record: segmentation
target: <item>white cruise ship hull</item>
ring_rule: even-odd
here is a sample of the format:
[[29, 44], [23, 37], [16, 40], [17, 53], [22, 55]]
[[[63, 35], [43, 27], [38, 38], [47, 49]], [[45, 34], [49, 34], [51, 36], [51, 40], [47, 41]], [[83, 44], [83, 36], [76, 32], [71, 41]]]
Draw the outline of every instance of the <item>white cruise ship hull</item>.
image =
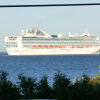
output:
[[76, 54], [95, 54], [99, 53], [100, 49], [100, 38], [99, 38], [88, 33], [87, 34], [85, 33], [81, 35], [73, 35], [69, 34], [68, 36], [66, 35], [63, 36], [59, 35], [50, 35], [45, 32], [40, 30], [41, 29], [34, 29], [34, 28], [31, 30], [23, 31], [21, 35], [6, 37], [5, 38], [5, 43], [7, 51], [9, 55], [59, 55]]
[[24, 48], [21, 49], [20, 47], [20, 49], [16, 48], [7, 48], [7, 51], [9, 55], [60, 55], [75, 54], [97, 54], [99, 52], [100, 48], [100, 46], [96, 47], [84, 48], [68, 48], [54, 49], [38, 49]]

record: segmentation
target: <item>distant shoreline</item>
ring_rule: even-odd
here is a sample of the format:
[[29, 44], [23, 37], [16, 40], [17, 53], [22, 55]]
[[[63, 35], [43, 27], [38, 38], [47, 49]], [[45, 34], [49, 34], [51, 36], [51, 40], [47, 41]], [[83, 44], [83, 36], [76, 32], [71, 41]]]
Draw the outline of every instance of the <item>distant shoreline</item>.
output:
[[0, 55], [7, 55], [7, 52], [0, 52]]

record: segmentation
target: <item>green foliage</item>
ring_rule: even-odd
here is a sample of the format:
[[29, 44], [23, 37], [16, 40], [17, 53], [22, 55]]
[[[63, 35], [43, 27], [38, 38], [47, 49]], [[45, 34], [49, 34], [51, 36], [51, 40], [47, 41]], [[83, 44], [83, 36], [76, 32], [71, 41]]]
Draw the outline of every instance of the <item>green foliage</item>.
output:
[[19, 90], [16, 85], [12, 84], [12, 82], [8, 80], [7, 81], [7, 77], [8, 73], [6, 72], [0, 72], [0, 100], [17, 100], [18, 99], [20, 94], [19, 95]]
[[71, 95], [72, 94], [71, 98], [72, 96], [72, 100], [92, 100], [92, 93], [93, 89], [91, 85], [89, 83], [90, 78], [88, 76], [84, 75], [83, 75], [81, 79], [76, 81], [73, 85], [73, 86], [70, 91]]
[[26, 98], [34, 98], [36, 93], [36, 88], [37, 84], [36, 83], [36, 79], [29, 77], [27, 77], [22, 74], [21, 73], [18, 77], [19, 80], [18, 85], [20, 89], [20, 91], [23, 96], [21, 97]]
[[95, 98], [99, 98], [100, 100], [100, 75], [97, 76], [90, 79], [89, 84], [91, 84], [93, 88], [95, 93], [94, 92]]
[[53, 86], [55, 97], [55, 98], [65, 100], [68, 96], [68, 91], [70, 84], [70, 79], [65, 77], [67, 76], [66, 75], [59, 72], [55, 74]]
[[40, 81], [36, 82], [36, 79], [34, 78], [24, 76], [26, 75], [20, 74], [18, 76], [18, 83], [16, 85], [12, 83], [12, 82], [7, 79], [8, 73], [6, 72], [0, 72], [0, 100], [9, 100], [26, 99], [34, 99], [32, 98], [39, 99], [50, 99], [65, 100], [100, 100], [100, 75], [92, 78], [87, 77], [89, 76], [83, 75], [79, 81], [78, 79], [74, 82], [76, 83], [71, 83], [70, 79], [66, 77], [66, 75], [61, 73], [61, 72], [56, 73], [54, 77], [53, 83], [52, 87], [48, 82], [48, 77], [46, 76], [42, 77]]
[[7, 76], [10, 75], [6, 72], [2, 71], [0, 73], [0, 81], [7, 81]]
[[100, 75], [96, 76], [92, 78], [91, 78], [89, 82], [91, 83], [89, 84], [96, 85], [100, 85]]
[[88, 84], [90, 79], [87, 75], [83, 75], [81, 81], [80, 81], [83, 85], [87, 85]]
[[47, 76], [46, 76], [42, 77], [42, 78], [39, 82], [37, 86], [37, 94], [39, 98], [43, 98], [44, 99], [48, 98], [52, 98], [52, 90], [48, 83], [48, 79]]

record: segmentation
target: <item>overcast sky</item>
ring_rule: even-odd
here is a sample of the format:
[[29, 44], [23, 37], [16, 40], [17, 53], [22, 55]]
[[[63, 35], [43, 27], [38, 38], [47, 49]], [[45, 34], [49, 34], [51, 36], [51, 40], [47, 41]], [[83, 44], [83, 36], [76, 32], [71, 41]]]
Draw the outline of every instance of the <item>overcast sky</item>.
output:
[[[82, 7], [48, 7], [26, 8], [0, 8], [0, 46], [0, 51], [6, 51], [4, 43], [4, 36], [12, 36], [18, 34], [20, 34], [22, 28], [23, 29], [30, 29], [33, 27], [38, 27], [46, 32], [50, 34], [68, 34], [66, 33], [70, 32], [74, 33], [77, 32], [80, 34], [86, 30], [91, 33], [96, 35], [100, 36], [100, 6], [86, 6]], [[100, 4], [100, 0], [0, 0], [0, 5], [11, 4], [42, 4], [65, 3], [90, 3], [99, 2]]]

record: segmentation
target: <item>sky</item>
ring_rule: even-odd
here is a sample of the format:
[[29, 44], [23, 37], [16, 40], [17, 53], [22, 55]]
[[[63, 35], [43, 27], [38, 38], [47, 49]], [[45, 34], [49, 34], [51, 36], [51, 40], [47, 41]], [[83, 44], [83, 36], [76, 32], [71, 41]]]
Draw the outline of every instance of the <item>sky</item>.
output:
[[[20, 34], [22, 29], [32, 29], [33, 27], [37, 28], [37, 27], [41, 29], [50, 34], [68, 34], [68, 32], [74, 33], [78, 32], [77, 33], [81, 34], [85, 31], [87, 30], [89, 32], [94, 35], [100, 36], [100, 21], [99, 23], [100, 17], [100, 6], [80, 6], [78, 7], [41, 7], [43, 8], [39, 7], [33, 8], [35, 7], [25, 8], [0, 8], [0, 52], [5, 52], [6, 50], [4, 41], [4, 37], [7, 36], [12, 36]], [[100, 0], [0, 0], [0, 5], [4, 5], [19, 4], [56, 4], [63, 3], [61, 4], [68, 3], [96, 3], [94, 2], [100, 3]]]

